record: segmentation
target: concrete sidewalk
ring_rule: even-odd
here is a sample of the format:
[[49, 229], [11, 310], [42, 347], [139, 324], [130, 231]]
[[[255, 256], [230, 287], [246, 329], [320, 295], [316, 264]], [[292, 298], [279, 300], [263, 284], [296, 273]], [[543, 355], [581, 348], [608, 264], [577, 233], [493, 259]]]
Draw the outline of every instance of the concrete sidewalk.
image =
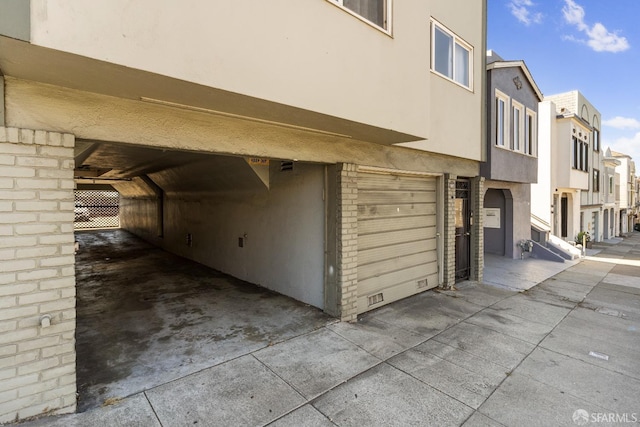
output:
[[599, 245], [593, 255], [552, 275], [527, 291], [517, 292], [503, 288], [522, 288], [521, 280], [530, 280], [526, 274], [512, 276], [502, 288], [468, 282], [458, 285], [456, 291], [428, 292], [387, 306], [363, 316], [357, 324], [335, 323], [139, 393], [110, 405], [79, 414], [37, 420], [25, 426], [233, 426], [237, 425], [316, 426], [432, 425], [437, 426], [568, 426], [604, 421], [602, 425], [620, 425], [640, 421], [640, 233], [635, 233], [616, 244]]
[[484, 259], [484, 274], [483, 283], [509, 290], [516, 291], [522, 291], [527, 290], [533, 287], [547, 279], [579, 263], [582, 259], [572, 260], [567, 260], [563, 263], [559, 262], [547, 261], [533, 258], [517, 259], [512, 259], [490, 254], [485, 254]]

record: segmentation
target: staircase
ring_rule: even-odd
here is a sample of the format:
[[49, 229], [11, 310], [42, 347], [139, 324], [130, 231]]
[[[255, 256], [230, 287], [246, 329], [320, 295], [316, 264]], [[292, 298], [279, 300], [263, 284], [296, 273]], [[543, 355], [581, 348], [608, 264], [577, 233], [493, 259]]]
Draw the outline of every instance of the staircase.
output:
[[532, 250], [531, 257], [538, 259], [540, 259], [557, 262], [564, 263], [566, 258], [553, 251], [546, 246], [537, 242], [533, 241], [533, 245]]
[[531, 223], [532, 237], [534, 244], [532, 256], [543, 259], [562, 262], [565, 260], [573, 260], [582, 257], [581, 250], [560, 238], [551, 234], [551, 226], [547, 221], [531, 213]]
[[570, 260], [576, 259], [581, 257], [582, 253], [580, 249], [574, 246], [558, 237], [550, 234], [547, 243], [547, 248], [554, 252], [560, 256], [565, 259]]

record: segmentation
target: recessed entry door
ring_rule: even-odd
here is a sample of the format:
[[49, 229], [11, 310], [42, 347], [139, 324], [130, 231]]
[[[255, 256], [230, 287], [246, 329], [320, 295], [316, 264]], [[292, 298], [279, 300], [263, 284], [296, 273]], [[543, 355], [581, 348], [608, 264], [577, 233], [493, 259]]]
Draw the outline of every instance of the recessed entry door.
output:
[[562, 197], [561, 200], [561, 237], [565, 240], [568, 236], [568, 198], [566, 197]]

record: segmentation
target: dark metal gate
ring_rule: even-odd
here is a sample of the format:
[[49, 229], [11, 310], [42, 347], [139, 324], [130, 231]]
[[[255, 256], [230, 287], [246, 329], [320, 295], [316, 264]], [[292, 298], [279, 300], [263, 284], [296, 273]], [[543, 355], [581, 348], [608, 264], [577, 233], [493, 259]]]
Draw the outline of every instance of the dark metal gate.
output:
[[120, 226], [119, 215], [119, 193], [115, 191], [89, 190], [76, 190], [74, 212], [75, 216], [74, 223], [74, 229], [99, 228], [117, 228]]
[[471, 219], [469, 202], [470, 202], [470, 180], [456, 180], [455, 211], [455, 248], [456, 254], [455, 271], [456, 281], [470, 278], [470, 237]]

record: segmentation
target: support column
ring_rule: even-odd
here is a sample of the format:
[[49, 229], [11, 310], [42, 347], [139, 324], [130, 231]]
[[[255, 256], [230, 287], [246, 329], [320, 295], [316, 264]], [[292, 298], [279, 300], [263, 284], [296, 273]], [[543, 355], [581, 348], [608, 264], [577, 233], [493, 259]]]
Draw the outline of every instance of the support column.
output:
[[456, 251], [455, 238], [455, 205], [456, 183], [457, 176], [452, 174], [445, 174], [444, 179], [444, 229], [443, 244], [444, 248], [443, 259], [443, 288], [447, 289], [455, 284]]
[[471, 179], [471, 204], [473, 216], [473, 223], [471, 229], [471, 264], [470, 279], [481, 283], [483, 279], [484, 259], [484, 217], [483, 206], [485, 190], [484, 185], [485, 177], [476, 177]]
[[74, 136], [70, 134], [0, 127], [0, 423], [10, 422], [45, 413], [57, 414], [74, 412], [76, 408], [75, 287], [74, 222]]
[[358, 243], [357, 210], [358, 197], [357, 180], [357, 165], [351, 164], [339, 164], [337, 168], [337, 225], [336, 229], [337, 239], [337, 277], [338, 297], [340, 308], [340, 317], [342, 321], [352, 322], [357, 320], [357, 284]]

